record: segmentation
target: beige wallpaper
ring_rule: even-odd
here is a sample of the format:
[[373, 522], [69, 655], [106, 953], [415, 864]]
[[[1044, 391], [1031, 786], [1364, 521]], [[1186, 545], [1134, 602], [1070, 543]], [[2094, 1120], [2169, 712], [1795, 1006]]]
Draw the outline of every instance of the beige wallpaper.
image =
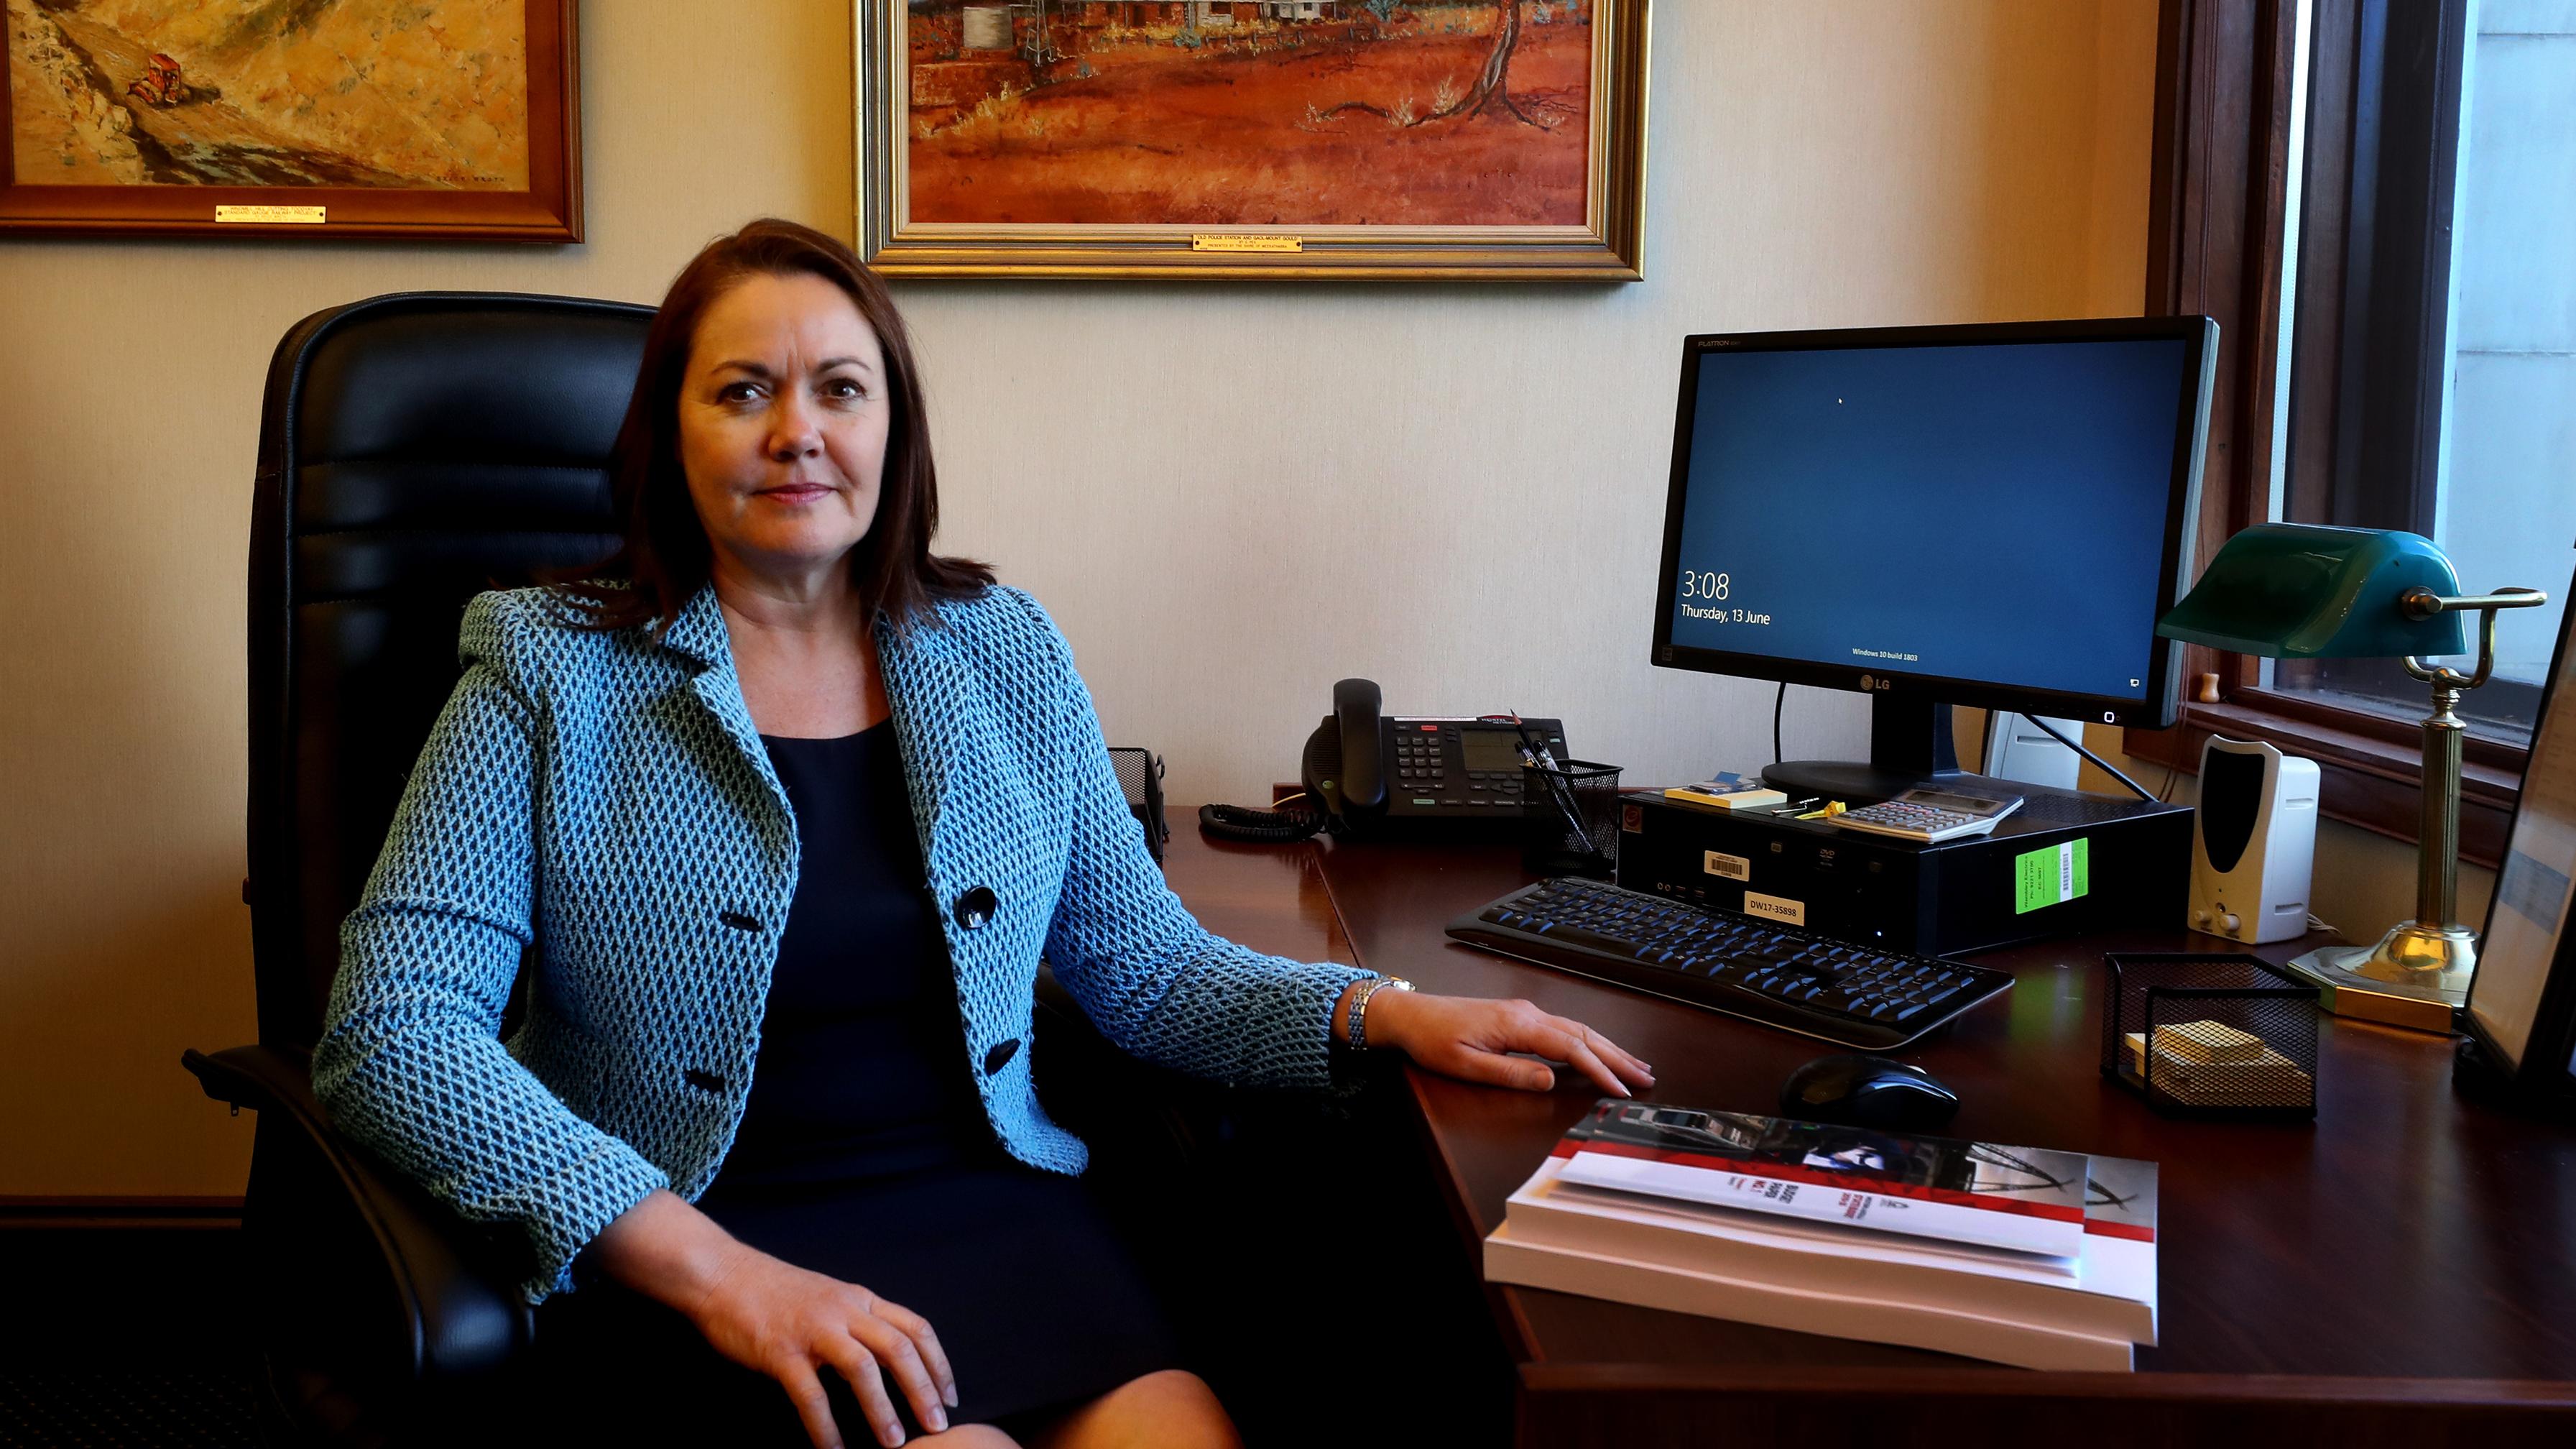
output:
[[[1655, 8], [1647, 282], [1618, 288], [1479, 285], [1139, 287], [918, 284], [901, 289], [929, 366], [953, 548], [987, 557], [1050, 603], [1074, 640], [1113, 737], [1166, 753], [1175, 800], [1251, 797], [1285, 773], [1339, 675], [1375, 676], [1398, 709], [1561, 711], [1580, 752], [1658, 779], [1762, 760], [1770, 687], [1650, 669], [1644, 661], [1679, 337], [1688, 331], [2133, 313], [2141, 290], [2154, 0], [1667, 0]], [[252, 1127], [198, 1096], [175, 1062], [181, 1048], [245, 1042], [253, 1033], [242, 874], [244, 552], [260, 377], [276, 337], [306, 312], [381, 291], [455, 286], [653, 298], [697, 243], [761, 212], [850, 230], [847, 0], [748, 0], [713, 11], [674, 0], [616, 0], [584, 7], [582, 57], [590, 244], [560, 250], [222, 243], [0, 242], [0, 757], [0, 1101], [0, 1194], [237, 1193]], [[1857, 697], [1796, 690], [1787, 709], [1795, 749], [1846, 756], [1863, 748]]]

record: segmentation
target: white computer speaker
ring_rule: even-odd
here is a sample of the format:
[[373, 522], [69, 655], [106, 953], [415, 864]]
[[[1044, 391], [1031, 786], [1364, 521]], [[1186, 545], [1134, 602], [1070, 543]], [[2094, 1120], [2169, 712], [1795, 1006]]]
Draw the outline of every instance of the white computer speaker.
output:
[[2286, 756], [2268, 744], [2212, 738], [2204, 745], [2195, 822], [2189, 925], [2196, 930], [2248, 944], [2268, 943], [2298, 936], [2307, 930], [2318, 807], [2320, 770], [2313, 760]]

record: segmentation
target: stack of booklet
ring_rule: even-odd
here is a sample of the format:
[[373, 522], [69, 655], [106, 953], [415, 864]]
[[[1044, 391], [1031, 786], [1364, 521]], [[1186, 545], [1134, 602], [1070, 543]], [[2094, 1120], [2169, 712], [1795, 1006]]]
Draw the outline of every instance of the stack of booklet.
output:
[[2033, 1368], [2129, 1371], [2135, 1346], [2156, 1343], [2155, 1167], [2152, 1163], [1603, 1099], [1508, 1202], [1506, 1220], [1484, 1243], [1487, 1279], [1783, 1328], [1944, 1351]]

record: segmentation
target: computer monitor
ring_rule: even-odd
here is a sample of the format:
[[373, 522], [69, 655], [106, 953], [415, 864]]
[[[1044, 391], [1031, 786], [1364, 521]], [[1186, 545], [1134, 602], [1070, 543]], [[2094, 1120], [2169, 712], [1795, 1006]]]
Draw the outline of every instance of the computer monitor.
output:
[[1958, 704], [2160, 729], [2174, 722], [2180, 647], [2153, 632], [2187, 582], [2217, 343], [2217, 325], [2203, 316], [1691, 336], [1685, 340], [1652, 660], [1663, 666], [1862, 691], [1874, 700], [1871, 760], [1778, 763], [1764, 772], [1777, 789], [1858, 801], [1880, 799], [1957, 769], [1946, 706]]

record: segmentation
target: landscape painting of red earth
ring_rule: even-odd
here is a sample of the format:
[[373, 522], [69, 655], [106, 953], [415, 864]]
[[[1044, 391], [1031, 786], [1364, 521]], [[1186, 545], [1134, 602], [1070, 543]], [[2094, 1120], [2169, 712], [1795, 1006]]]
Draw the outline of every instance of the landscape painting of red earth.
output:
[[1597, 0], [908, 0], [905, 87], [906, 220], [918, 224], [1156, 225], [1262, 227], [1580, 227], [1587, 223]]
[[519, 192], [530, 187], [529, 69], [523, 0], [6, 0], [10, 154], [17, 186], [176, 186], [347, 187]]

